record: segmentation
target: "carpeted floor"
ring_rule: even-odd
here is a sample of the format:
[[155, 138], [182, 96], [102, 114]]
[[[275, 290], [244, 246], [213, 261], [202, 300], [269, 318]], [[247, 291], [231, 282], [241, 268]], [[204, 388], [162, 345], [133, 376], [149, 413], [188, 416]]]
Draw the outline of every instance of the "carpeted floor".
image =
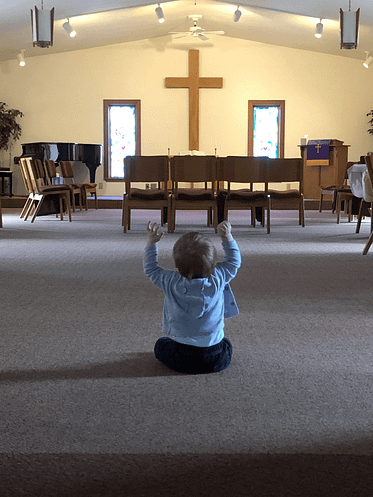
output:
[[[160, 221], [158, 212], [134, 212], [131, 232], [122, 234], [120, 210], [101, 210], [75, 213], [72, 224], [50, 216], [38, 218], [33, 224], [18, 219], [20, 210], [4, 209], [0, 233], [1, 319], [0, 378], [0, 496], [229, 496], [373, 496], [373, 431], [372, 414], [373, 344], [371, 300], [371, 279], [373, 271], [373, 250], [362, 257], [371, 222], [364, 220], [360, 234], [355, 234], [355, 223], [337, 222], [331, 212], [306, 211], [306, 228], [299, 227], [295, 211], [273, 211], [270, 236], [262, 227], [250, 228], [241, 213], [230, 215], [234, 234], [242, 253], [242, 266], [232, 285], [241, 314], [226, 321], [226, 333], [235, 348], [231, 368], [215, 375], [189, 376], [170, 372], [153, 358], [153, 345], [161, 333], [162, 293], [147, 280], [142, 271], [142, 255], [146, 240], [145, 226], [148, 220]], [[223, 255], [218, 237], [205, 224], [205, 212], [178, 214], [176, 232], [164, 236], [159, 245], [161, 265], [172, 269], [172, 245], [181, 233], [192, 229], [207, 233]]]

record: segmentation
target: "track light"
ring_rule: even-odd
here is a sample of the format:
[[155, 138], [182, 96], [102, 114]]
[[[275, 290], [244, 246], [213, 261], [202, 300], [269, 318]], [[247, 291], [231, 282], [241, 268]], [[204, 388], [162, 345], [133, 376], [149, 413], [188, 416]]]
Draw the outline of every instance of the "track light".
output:
[[239, 6], [237, 6], [237, 10], [234, 13], [234, 22], [238, 22], [242, 14], [242, 13], [239, 8]]
[[351, 12], [351, 0], [349, 2], [349, 11], [345, 13], [340, 8], [340, 49], [357, 49], [358, 40], [359, 22], [360, 8], [355, 12]]
[[23, 48], [20, 53], [19, 52], [17, 56], [19, 63], [19, 65], [23, 67], [24, 65], [25, 67], [25, 62], [24, 55], [25, 51]]
[[315, 35], [316, 38], [320, 38], [322, 37], [323, 29], [322, 19], [320, 17], [320, 22], [316, 24], [316, 28]]
[[160, 4], [158, 4], [158, 6], [155, 10], [158, 20], [159, 23], [163, 23], [165, 19], [164, 20], [164, 16], [162, 8], [161, 9]]
[[76, 35], [76, 31], [71, 27], [70, 22], [68, 17], [67, 20], [63, 25], [63, 27], [67, 33], [68, 33], [70, 37], [75, 37]]
[[37, 46], [41, 48], [47, 48], [53, 45], [53, 32], [54, 12], [54, 8], [51, 10], [43, 10], [43, 0], [41, 2], [41, 11], [35, 5], [35, 10], [31, 10], [31, 18], [33, 41], [33, 47]]
[[366, 51], [365, 54], [366, 52], [366, 59], [364, 63], [363, 64], [364, 67], [367, 68], [371, 65], [373, 61], [373, 57], [371, 55], [370, 57], [370, 52]]

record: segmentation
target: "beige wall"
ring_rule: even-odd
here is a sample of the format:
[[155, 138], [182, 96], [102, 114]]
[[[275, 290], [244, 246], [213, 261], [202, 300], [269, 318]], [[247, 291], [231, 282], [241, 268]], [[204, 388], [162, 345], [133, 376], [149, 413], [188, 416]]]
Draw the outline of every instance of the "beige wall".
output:
[[[307, 133], [310, 139], [336, 138], [350, 145], [349, 159], [353, 160], [373, 149], [372, 136], [367, 133], [367, 113], [372, 107], [373, 70], [364, 69], [361, 61], [340, 56], [332, 56], [217, 36], [210, 42], [173, 42], [167, 37], [61, 54], [28, 57], [25, 68], [19, 68], [16, 60], [0, 63], [0, 100], [26, 114], [20, 122], [23, 130], [21, 140], [14, 145], [12, 155], [20, 155], [22, 142], [45, 141], [103, 143], [103, 99], [141, 99], [142, 154], [166, 154], [169, 147], [173, 153], [188, 149], [188, 103], [187, 90], [164, 88], [165, 76], [187, 76], [188, 48], [200, 49], [200, 76], [223, 76], [223, 89], [206, 89], [200, 91], [200, 150], [212, 155], [216, 146], [219, 155], [235, 154], [242, 155], [247, 154], [248, 99], [282, 99], [286, 101], [285, 142], [285, 157], [298, 157], [300, 138]], [[122, 195], [123, 183], [104, 183], [99, 195]], [[17, 193], [24, 193], [17, 166], [11, 165], [15, 172], [15, 188]], [[103, 166], [97, 170], [96, 181], [103, 182]], [[48, 52], [34, 48], [44, 54]]]

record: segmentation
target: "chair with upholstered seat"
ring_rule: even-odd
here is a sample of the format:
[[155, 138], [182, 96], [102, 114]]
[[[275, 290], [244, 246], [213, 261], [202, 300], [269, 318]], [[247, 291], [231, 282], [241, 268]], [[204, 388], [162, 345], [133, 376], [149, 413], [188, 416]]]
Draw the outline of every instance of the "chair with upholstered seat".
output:
[[[78, 204], [80, 207], [80, 211], [82, 211], [82, 189], [80, 185], [70, 182], [72, 183], [64, 183], [69, 186], [70, 192], [70, 200], [72, 207], [73, 212], [77, 211], [76, 210], [76, 195], [78, 198]], [[57, 178], [57, 171], [55, 163], [53, 160], [45, 160], [44, 163], [47, 175], [49, 179], [51, 185], [54, 184]]]
[[[262, 165], [266, 183], [268, 183], [268, 194], [270, 195], [272, 208], [291, 210], [295, 208], [298, 212], [299, 225], [305, 227], [304, 212], [303, 177], [303, 162], [301, 158], [273, 158], [264, 160]], [[295, 183], [295, 187], [291, 189], [275, 189], [276, 184], [287, 183]]]
[[[217, 179], [219, 187], [219, 197], [224, 199], [224, 219], [228, 220], [229, 210], [244, 210], [250, 212], [250, 224], [255, 228], [255, 215], [254, 211], [259, 209], [262, 213], [261, 220], [261, 224], [264, 228], [266, 221], [267, 223], [267, 233], [270, 234], [270, 200], [265, 184], [263, 190], [254, 190], [256, 183], [265, 183], [265, 176], [262, 175], [263, 170], [261, 164], [263, 158], [243, 156], [230, 156], [218, 159], [217, 168]], [[227, 188], [225, 191], [220, 187], [227, 182]], [[265, 218], [265, 213], [267, 213], [267, 220]]]
[[[349, 202], [350, 198], [348, 194], [351, 194], [351, 190], [348, 184], [348, 170], [355, 162], [347, 162], [345, 170], [343, 174], [343, 181], [339, 184], [327, 185], [323, 185], [319, 188], [321, 188], [319, 205], [319, 212], [322, 212], [324, 194], [332, 195], [332, 212], [337, 211], [337, 222], [339, 222], [338, 211], [338, 200], [343, 201]], [[338, 198], [338, 193], [344, 195], [342, 200]], [[339, 208], [340, 210], [340, 203]]]
[[[176, 222], [176, 210], [207, 210], [207, 226], [213, 225], [216, 232], [218, 221], [216, 193], [216, 156], [194, 156], [186, 155], [184, 156], [174, 156], [171, 160], [171, 181], [172, 187], [170, 223], [171, 223], [171, 230], [174, 231]], [[180, 183], [201, 183], [205, 186], [201, 188], [180, 188]]]
[[[60, 161], [59, 164], [62, 178], [65, 184], [71, 185], [75, 193], [77, 193], [79, 188], [81, 192], [81, 197], [82, 201], [85, 206], [85, 210], [88, 211], [88, 194], [93, 194], [95, 202], [95, 209], [98, 210], [98, 204], [97, 193], [96, 189], [97, 185], [96, 183], [76, 183], [74, 179], [74, 174], [72, 166], [70, 161]], [[74, 208], [74, 202], [73, 205]]]
[[[171, 231], [170, 218], [170, 197], [167, 188], [167, 184], [169, 177], [169, 161], [168, 156], [127, 156], [124, 160], [124, 174], [126, 186], [126, 190], [123, 196], [122, 209], [122, 224], [125, 232], [131, 228], [131, 210], [134, 209], [152, 210], [153, 209], [161, 211], [161, 225], [164, 225], [166, 221], [166, 212], [168, 219], [168, 231]], [[155, 184], [156, 188], [143, 188], [143, 184], [149, 184], [151, 183]]]

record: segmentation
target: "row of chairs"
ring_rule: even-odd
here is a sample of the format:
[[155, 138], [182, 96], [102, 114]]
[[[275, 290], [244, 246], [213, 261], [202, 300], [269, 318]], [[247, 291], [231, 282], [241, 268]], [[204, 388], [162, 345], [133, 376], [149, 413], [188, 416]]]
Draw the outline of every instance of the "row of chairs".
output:
[[[170, 159], [166, 156], [127, 156], [124, 163], [125, 171], [126, 192], [123, 197], [122, 224], [125, 232], [131, 227], [131, 209], [161, 209], [161, 225], [165, 224], [167, 212], [168, 231], [173, 232], [175, 228], [177, 210], [207, 210], [207, 226], [213, 225], [216, 231], [219, 220], [228, 219], [228, 210], [248, 210], [251, 214], [251, 224], [255, 227], [256, 213], [259, 209], [262, 215], [261, 224], [265, 227], [265, 217], [267, 217], [267, 233], [270, 234], [270, 214], [272, 200], [276, 200], [278, 206], [284, 202], [291, 202], [291, 207], [299, 210], [299, 224], [304, 227], [303, 170], [303, 162], [301, 158], [279, 159], [270, 159], [266, 157], [249, 157], [233, 156], [222, 158], [211, 156], [175, 156]], [[273, 183], [297, 183], [297, 188], [289, 190], [273, 189]], [[180, 183], [203, 183], [205, 188], [181, 188]], [[155, 188], [146, 189], [137, 187], [132, 183], [154, 183]], [[255, 189], [257, 184], [262, 184], [262, 190]]]
[[78, 201], [81, 211], [84, 204], [86, 209], [88, 209], [88, 193], [93, 192], [95, 197], [95, 207], [98, 208], [97, 201], [96, 185], [93, 183], [88, 183], [78, 184], [74, 182], [74, 176], [72, 166], [69, 161], [61, 161], [59, 164], [64, 182], [63, 184], [54, 184], [55, 178], [57, 177], [56, 166], [53, 160], [47, 160], [43, 162], [37, 159], [28, 158], [21, 158], [19, 162], [21, 173], [26, 189], [29, 194], [19, 217], [25, 220], [32, 214], [31, 222], [34, 222], [37, 215], [41, 213], [45, 198], [49, 200], [52, 208], [56, 213], [58, 210], [61, 220], [66, 212], [71, 223], [71, 205], [74, 213], [76, 209], [76, 196], [78, 196]]

